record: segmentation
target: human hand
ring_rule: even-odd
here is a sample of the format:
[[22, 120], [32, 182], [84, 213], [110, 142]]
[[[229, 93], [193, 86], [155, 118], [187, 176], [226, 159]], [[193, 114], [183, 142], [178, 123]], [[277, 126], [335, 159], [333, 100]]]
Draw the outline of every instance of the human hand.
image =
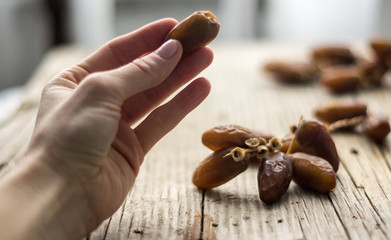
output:
[[[105, 219], [116, 211], [125, 198], [134, 182], [145, 155], [157, 141], [176, 126], [186, 115], [203, 101], [210, 91], [210, 83], [204, 78], [197, 78], [165, 105], [159, 106], [170, 95], [193, 78], [211, 63], [213, 56], [211, 49], [203, 48], [182, 59], [182, 48], [179, 42], [172, 40], [166, 42], [159, 50], [155, 50], [163, 44], [166, 35], [177, 22], [171, 19], [164, 19], [146, 26], [134, 32], [111, 41], [81, 63], [61, 73], [48, 83], [43, 92], [34, 133], [26, 156], [35, 156], [31, 160], [48, 169], [56, 176], [64, 180], [73, 192], [78, 192], [78, 197], [72, 199], [72, 209], [67, 209], [65, 219], [62, 224], [69, 224], [65, 228], [71, 231], [73, 224], [83, 224], [83, 235], [94, 229]], [[149, 114], [138, 126], [133, 125], [148, 114]]]

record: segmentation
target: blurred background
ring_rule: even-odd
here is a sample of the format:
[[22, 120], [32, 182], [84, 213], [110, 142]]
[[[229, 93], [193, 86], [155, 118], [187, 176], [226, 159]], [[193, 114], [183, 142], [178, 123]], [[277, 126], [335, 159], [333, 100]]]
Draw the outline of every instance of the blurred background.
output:
[[221, 28], [216, 43], [226, 41], [272, 41], [284, 43], [320, 44], [324, 42], [350, 42], [365, 41], [375, 36], [391, 37], [391, 14], [391, 0], [228, 0], [70, 0], [0, 0], [0, 123], [9, 111], [17, 106], [21, 92], [21, 88], [26, 82], [39, 64], [45, 53], [54, 47], [66, 44], [75, 44], [95, 48], [114, 37], [134, 30], [148, 23], [164, 17], [171, 17], [181, 20], [193, 12], [199, 10], [210, 10], [217, 16], [221, 24]]

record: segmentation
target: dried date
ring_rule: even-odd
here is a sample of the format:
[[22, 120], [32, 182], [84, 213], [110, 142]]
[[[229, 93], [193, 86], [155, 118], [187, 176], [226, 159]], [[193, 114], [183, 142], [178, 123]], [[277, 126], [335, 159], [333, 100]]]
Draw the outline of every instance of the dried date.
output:
[[232, 179], [244, 171], [248, 168], [249, 164], [248, 158], [245, 153], [238, 149], [232, 148], [227, 148], [214, 152], [205, 158], [199, 165], [194, 172], [192, 179], [193, 184], [198, 187], [204, 189], [208, 189], [216, 187], [223, 184]]
[[219, 31], [220, 25], [215, 15], [208, 11], [199, 11], [194, 13], [175, 26], [167, 35], [166, 39], [175, 39], [181, 42], [183, 49], [183, 57], [205, 46], [215, 39]]
[[348, 65], [353, 64], [357, 61], [355, 57], [349, 48], [342, 46], [321, 46], [323, 47], [318, 47], [313, 49], [312, 54], [312, 63], [319, 68], [322, 69], [333, 66], [342, 65]]
[[297, 152], [290, 155], [292, 159], [293, 173], [293, 181], [297, 184], [301, 186], [309, 188], [317, 191], [321, 193], [326, 193], [331, 191], [335, 189], [336, 185], [336, 176], [332, 166], [331, 166], [329, 162], [322, 158], [304, 153]]
[[215, 127], [204, 132], [201, 139], [202, 143], [209, 148], [214, 151], [230, 147], [246, 147], [245, 140], [252, 138], [256, 138], [268, 140], [272, 138], [270, 135], [262, 133], [258, 131], [254, 131], [244, 127], [237, 125], [222, 125]]
[[332, 102], [322, 106], [320, 106], [314, 109], [314, 115], [320, 120], [324, 122], [331, 123], [344, 119], [348, 119], [350, 118], [362, 116], [366, 116], [367, 112], [367, 105], [360, 102], [345, 102], [339, 101], [341, 102]]
[[302, 152], [316, 156], [320, 157], [328, 161], [332, 166], [335, 172], [337, 172], [339, 165], [339, 159], [336, 147], [334, 142], [328, 130], [322, 122], [315, 120], [305, 120], [300, 123], [295, 132], [292, 140], [288, 149], [288, 153]]
[[321, 66], [325, 67], [338, 65], [349, 64], [354, 64], [356, 59], [349, 47], [345, 46], [330, 45], [328, 46], [324, 45], [326, 46], [321, 46], [317, 47], [312, 50], [312, 59], [313, 61], [323, 63], [323, 66], [321, 63]]
[[292, 159], [283, 153], [281, 152], [274, 152], [262, 158], [261, 164], [258, 171], [258, 178], [257, 176], [258, 184], [259, 196], [262, 201], [268, 204], [271, 204], [279, 200], [286, 192], [292, 179]]
[[274, 75], [274, 78], [283, 83], [294, 84], [299, 84], [308, 83], [313, 81], [318, 70], [311, 65], [304, 63], [287, 63], [275, 61], [276, 62], [269, 62], [264, 66], [264, 70]]
[[319, 80], [320, 84], [324, 86], [329, 89], [331, 93], [339, 94], [351, 92], [358, 90], [361, 85], [361, 80], [360, 69], [356, 66], [350, 66], [348, 67], [336, 67], [327, 69], [323, 71], [320, 75]]
[[382, 143], [383, 142], [390, 131], [390, 125], [388, 119], [388, 117], [383, 115], [369, 115], [364, 121], [361, 127], [362, 131], [370, 138], [376, 142], [378, 143]]

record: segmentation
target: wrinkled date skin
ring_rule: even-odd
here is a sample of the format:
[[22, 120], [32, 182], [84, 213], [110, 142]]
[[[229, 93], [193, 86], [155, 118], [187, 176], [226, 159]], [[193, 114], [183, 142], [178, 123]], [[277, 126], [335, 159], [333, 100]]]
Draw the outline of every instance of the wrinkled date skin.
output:
[[314, 115], [320, 120], [328, 123], [332, 123], [343, 119], [347, 119], [355, 117], [364, 116], [366, 116], [367, 112], [367, 105], [359, 102], [334, 102], [315, 108], [314, 113]]
[[372, 115], [368, 117], [367, 117], [363, 123], [362, 127], [362, 131], [370, 138], [377, 142], [377, 143], [381, 143], [383, 142], [390, 131], [390, 125], [388, 119], [388, 117], [383, 115]]
[[295, 133], [291, 144], [289, 153], [302, 152], [320, 157], [326, 160], [330, 163], [336, 173], [339, 166], [339, 159], [335, 144], [329, 132], [325, 126], [320, 122], [316, 120], [309, 120], [307, 121], [302, 121], [299, 125]]
[[342, 65], [348, 65], [356, 63], [356, 59], [349, 48], [341, 46], [322, 46], [324, 47], [320, 47], [313, 49], [312, 54], [312, 61], [314, 65], [321, 69], [322, 69], [333, 66]]
[[260, 199], [267, 204], [271, 204], [279, 200], [286, 192], [292, 179], [292, 159], [285, 154], [281, 152], [273, 152], [262, 159], [261, 164], [258, 171], [258, 187]]
[[289, 63], [279, 62], [270, 62], [264, 65], [264, 70], [269, 73], [273, 74], [276, 79], [277, 80], [283, 83], [292, 84], [301, 84], [308, 83], [313, 81], [317, 72], [316, 68], [309, 64], [303, 63]]
[[198, 187], [204, 189], [208, 189], [216, 187], [225, 183], [232, 179], [247, 169], [249, 165], [249, 161], [245, 160], [238, 162], [234, 161], [231, 156], [223, 157], [228, 153], [234, 148], [227, 148], [216, 152], [214, 152], [205, 158], [199, 165], [196, 169], [193, 175], [192, 180], [193, 184]]
[[183, 47], [183, 57], [205, 46], [215, 39], [219, 31], [220, 26], [218, 21], [215, 15], [208, 11], [199, 11], [194, 13], [178, 24], [170, 31], [165, 40], [171, 39], [175, 39], [180, 41]]
[[317, 191], [321, 193], [326, 193], [331, 191], [335, 189], [336, 185], [336, 175], [334, 171], [332, 166], [327, 161], [322, 158], [304, 153], [298, 152], [290, 155], [292, 159], [293, 171], [293, 181], [297, 184], [301, 186], [309, 188]]
[[230, 147], [245, 147], [245, 140], [252, 138], [264, 138], [267, 140], [273, 137], [267, 134], [262, 133], [257, 131], [254, 131], [238, 125], [221, 125], [208, 130], [204, 132], [201, 139], [203, 144], [207, 147], [214, 151]]
[[348, 67], [339, 67], [329, 68], [323, 71], [322, 72], [319, 78], [320, 83], [331, 91], [332, 93], [339, 94], [356, 91], [360, 86], [361, 77], [360, 70], [357, 66], [350, 66]]

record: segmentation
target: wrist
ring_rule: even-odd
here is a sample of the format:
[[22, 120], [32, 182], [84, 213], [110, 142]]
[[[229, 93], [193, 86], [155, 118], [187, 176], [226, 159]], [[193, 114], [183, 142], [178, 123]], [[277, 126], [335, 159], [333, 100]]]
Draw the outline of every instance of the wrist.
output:
[[[3, 220], [7, 216], [7, 221], [6, 225], [2, 224], [4, 229], [0, 226], [1, 232], [9, 233], [12, 239], [77, 239], [86, 235], [90, 229], [85, 224], [88, 218], [95, 220], [89, 216], [88, 205], [82, 191], [79, 186], [52, 169], [41, 158], [38, 154], [28, 154], [26, 158], [1, 180], [0, 189], [3, 194], [0, 198], [0, 216]], [[14, 233], [18, 235], [11, 235]]]

